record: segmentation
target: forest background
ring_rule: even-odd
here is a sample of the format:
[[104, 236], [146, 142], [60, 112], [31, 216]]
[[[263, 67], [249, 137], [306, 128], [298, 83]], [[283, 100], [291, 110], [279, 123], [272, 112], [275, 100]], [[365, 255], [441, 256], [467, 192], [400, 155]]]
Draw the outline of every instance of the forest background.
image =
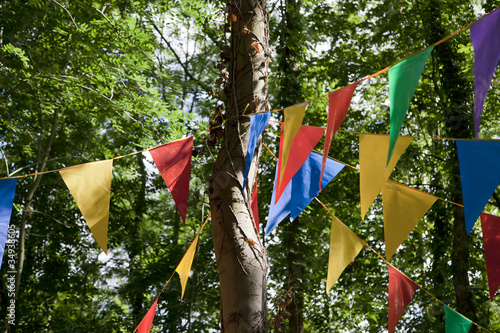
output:
[[[0, 272], [0, 315], [3, 331], [17, 332], [131, 332], [140, 322], [209, 214], [208, 183], [219, 147], [220, 132], [199, 133], [224, 121], [225, 56], [229, 47], [227, 18], [229, 6], [223, 1], [130, 1], [3, 0], [0, 7], [0, 177], [17, 176], [126, 155], [194, 134], [195, 150], [192, 167], [188, 219], [183, 224], [165, 184], [146, 153], [114, 160], [107, 256], [101, 252], [60, 176], [56, 172], [19, 179], [11, 223], [22, 231], [19, 253], [15, 326], [6, 325], [7, 292], [6, 265]], [[317, 98], [378, 71], [456, 31], [500, 6], [499, 1], [302, 1], [268, 1], [270, 44], [269, 102], [273, 110]], [[325, 292], [331, 216], [315, 201], [293, 223], [283, 222], [267, 237], [260, 235], [269, 255], [268, 310], [269, 330], [299, 332], [379, 332], [387, 328], [387, 264], [365, 248], [346, 270], [329, 294]], [[459, 308], [471, 319], [493, 331], [500, 331], [500, 305], [497, 299], [489, 300], [481, 230], [478, 223], [466, 241], [457, 239], [454, 222], [460, 208], [438, 200], [402, 245], [390, 262], [450, 307]], [[468, 30], [436, 47], [425, 68], [402, 130], [403, 135], [473, 138], [472, 123], [473, 97], [473, 51]], [[184, 299], [180, 301], [180, 281], [174, 277], [160, 297], [153, 332], [204, 332], [220, 330], [218, 279], [211, 233], [207, 227], [201, 235]], [[455, 202], [460, 191], [454, 142], [446, 140], [414, 139], [390, 179]], [[363, 223], [359, 211], [359, 173], [349, 169], [342, 171], [318, 197], [335, 215], [380, 253], [384, 252], [382, 206], [379, 197]], [[389, 103], [387, 75], [380, 75], [357, 86], [349, 113], [341, 129], [369, 133], [389, 133]], [[396, 327], [398, 332], [444, 332], [443, 305], [419, 291]], [[259, 163], [258, 190], [260, 221], [265, 225], [274, 180], [275, 158], [264, 150]], [[487, 98], [481, 126], [481, 138], [499, 138], [500, 80], [497, 72]], [[329, 155], [352, 166], [358, 165], [358, 134], [337, 132]], [[324, 127], [326, 123], [327, 97], [310, 103], [303, 123]], [[276, 124], [266, 131], [262, 141], [277, 155], [279, 144]], [[485, 210], [495, 215], [500, 204], [498, 190]], [[466, 261], [456, 265], [457, 252], [466, 251]], [[456, 281], [465, 270], [466, 284]], [[272, 116], [282, 121], [282, 112]]]

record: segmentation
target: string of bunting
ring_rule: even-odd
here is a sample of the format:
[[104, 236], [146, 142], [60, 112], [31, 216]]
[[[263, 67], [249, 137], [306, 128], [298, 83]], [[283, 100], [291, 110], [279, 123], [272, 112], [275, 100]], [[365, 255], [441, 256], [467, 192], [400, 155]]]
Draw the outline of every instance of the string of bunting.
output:
[[177, 271], [180, 278], [182, 290], [181, 299], [182, 299], [184, 294], [195, 253], [198, 241], [199, 236], [201, 232], [211, 217], [210, 213], [202, 225], [196, 236], [181, 260], [176, 268], [160, 291], [152, 305], [137, 327], [133, 331], [134, 333], [137, 331], [140, 333], [149, 332], [151, 328], [154, 318], [159, 297], [163, 292]]
[[[399, 319], [407, 306], [411, 302], [414, 293], [416, 289], [420, 289], [445, 307], [445, 312], [451, 311], [464, 318], [485, 331], [491, 333], [492, 332], [450, 308], [442, 301], [430, 292], [423, 288], [410, 278], [392, 266], [386, 258], [385, 258], [365, 241], [339, 220], [327, 206], [315, 196], [314, 199], [332, 216], [331, 237], [327, 284], [327, 293], [329, 291], [345, 269], [355, 258], [364, 245], [388, 265], [389, 269], [389, 332], [393, 332]], [[407, 281], [416, 287], [409, 299], [405, 299], [402, 303], [395, 301], [396, 297], [394, 294], [407, 292], [400, 285], [401, 283], [394, 287], [400, 280]], [[430, 194], [426, 193], [424, 194], [459, 206], [464, 206], [434, 196]], [[399, 186], [408, 186], [388, 180], [387, 181]], [[275, 154], [265, 145], [267, 149], [274, 158], [276, 158]], [[273, 219], [270, 208], [270, 213], [268, 221]], [[409, 189], [423, 193], [425, 193], [409, 187]], [[345, 165], [349, 165], [347, 163], [339, 162]], [[272, 198], [271, 205], [275, 202]], [[266, 234], [269, 232], [266, 226]], [[343, 253], [339, 257], [338, 253]], [[358, 168], [352, 167], [358, 170]], [[394, 283], [393, 281], [399, 281]]]

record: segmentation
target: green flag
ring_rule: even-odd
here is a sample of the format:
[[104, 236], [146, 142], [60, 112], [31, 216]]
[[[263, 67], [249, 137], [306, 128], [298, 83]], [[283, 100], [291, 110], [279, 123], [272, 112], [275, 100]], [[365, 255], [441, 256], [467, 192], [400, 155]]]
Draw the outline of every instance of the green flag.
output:
[[411, 101], [424, 67], [429, 55], [432, 51], [434, 47], [430, 48], [411, 57], [397, 64], [389, 69], [389, 84], [390, 106], [390, 140], [389, 151], [387, 161], [388, 165], [396, 142]]
[[445, 320], [445, 333], [468, 333], [473, 324], [470, 320], [460, 314], [456, 312], [452, 309], [445, 305], [444, 304]]

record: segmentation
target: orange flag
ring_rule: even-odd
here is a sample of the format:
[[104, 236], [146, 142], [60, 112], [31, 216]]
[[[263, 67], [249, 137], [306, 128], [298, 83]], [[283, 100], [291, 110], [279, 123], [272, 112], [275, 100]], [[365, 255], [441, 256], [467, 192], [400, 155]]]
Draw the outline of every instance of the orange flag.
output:
[[182, 288], [182, 292], [181, 299], [182, 299], [184, 294], [187, 282], [196, 250], [198, 239], [199, 233], [195, 238], [183, 257], [181, 261], [178, 265], [175, 271], [179, 274], [181, 284]]
[[174, 141], [152, 149], [149, 151], [167, 186], [176, 204], [178, 210], [184, 222], [186, 219], [189, 189], [189, 185], [193, 142], [193, 137], [189, 137], [181, 140]]
[[107, 241], [109, 214], [112, 171], [113, 159], [83, 164], [63, 169], [59, 171], [60, 174], [77, 204], [93, 235], [102, 250], [107, 254]]
[[323, 151], [322, 170], [320, 176], [319, 186], [320, 190], [326, 161], [334, 135], [343, 122], [347, 114], [350, 105], [354, 90], [356, 89], [358, 83], [357, 82], [329, 94], [328, 115], [327, 127], [325, 137], [325, 142]]
[[384, 230], [386, 253], [387, 260], [389, 260], [416, 225], [438, 198], [428, 194], [399, 184], [388, 181], [382, 191], [384, 226]]
[[412, 300], [415, 293], [419, 288], [419, 286], [391, 265], [389, 263], [389, 284], [388, 288], [389, 306], [389, 313], [388, 332], [392, 333], [407, 306]]
[[355, 258], [364, 246], [363, 241], [350, 229], [335, 216], [332, 218], [330, 244], [328, 271], [326, 288], [327, 294], [338, 279], [344, 270]]
[[284, 142], [283, 144], [285, 133], [283, 124], [282, 124], [279, 156], [278, 167], [278, 174], [283, 173], [283, 177], [281, 180], [278, 178], [276, 189], [276, 196], [275, 203], [277, 203], [289, 182], [306, 161], [314, 147], [319, 141], [323, 135], [325, 129], [312, 126], [302, 125], [292, 141], [287, 153], [289, 153], [292, 157], [287, 163], [283, 164], [285, 149], [283, 148]]
[[150, 333], [150, 332], [154, 318], [157, 306], [158, 298], [157, 298], [144, 317], [134, 332], [137, 331], [140, 333]]
[[389, 147], [389, 135], [367, 134], [360, 134], [359, 139], [360, 180], [361, 216], [363, 220], [368, 210], [384, 186], [400, 157], [412, 141], [413, 137], [407, 136], [400, 136], [396, 143], [389, 165], [386, 167], [386, 160]]

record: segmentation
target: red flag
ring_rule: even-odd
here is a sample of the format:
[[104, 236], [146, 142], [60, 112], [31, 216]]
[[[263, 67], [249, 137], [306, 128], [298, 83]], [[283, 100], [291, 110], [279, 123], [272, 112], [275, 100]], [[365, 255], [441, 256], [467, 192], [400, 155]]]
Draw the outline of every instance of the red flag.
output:
[[257, 232], [260, 234], [259, 216], [258, 211], [257, 191], [257, 180], [256, 178], [255, 182], [251, 200], [251, 205], [252, 213], [254, 218], [255, 226], [257, 230]]
[[402, 273], [389, 264], [389, 286], [388, 290], [389, 294], [389, 317], [388, 332], [391, 333], [393, 332], [399, 320], [407, 306], [411, 301], [415, 293], [420, 287]]
[[490, 301], [493, 297], [500, 286], [500, 260], [499, 262], [500, 254], [500, 217], [495, 216], [483, 213], [480, 215], [481, 219], [481, 224], [482, 230], [486, 265], [490, 296]]
[[343, 122], [347, 114], [350, 105], [354, 90], [356, 89], [358, 82], [357, 82], [331, 93], [328, 97], [329, 101], [328, 108], [329, 106], [327, 126], [323, 154], [322, 168], [320, 176], [319, 186], [321, 191], [321, 184], [326, 161], [331, 145], [331, 143], [336, 132]]
[[323, 135], [325, 129], [312, 126], [302, 125], [291, 143], [289, 157], [286, 166], [281, 165], [283, 145], [283, 137], [284, 127], [282, 122], [281, 125], [281, 134], [279, 158], [278, 169], [278, 175], [281, 175], [281, 167], [285, 168], [284, 174], [281, 182], [278, 176], [277, 180], [276, 203], [277, 203], [281, 195], [289, 182], [305, 162], [314, 147], [319, 141]]
[[184, 222], [186, 219], [191, 165], [191, 161], [193, 142], [193, 136], [183, 139], [168, 143], [150, 150], [151, 155], [165, 182], [174, 199], [178, 210]]
[[158, 298], [157, 298], [144, 317], [136, 329], [139, 333], [149, 333], [151, 329], [155, 314], [157, 305]]

